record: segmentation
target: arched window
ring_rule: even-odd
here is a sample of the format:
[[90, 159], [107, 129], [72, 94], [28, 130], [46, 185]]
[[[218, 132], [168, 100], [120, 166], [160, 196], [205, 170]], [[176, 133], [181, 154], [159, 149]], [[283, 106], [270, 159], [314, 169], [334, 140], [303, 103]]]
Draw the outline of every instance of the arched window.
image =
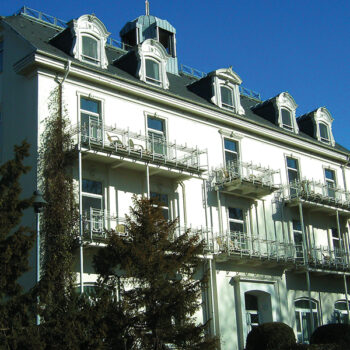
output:
[[95, 39], [90, 36], [88, 36], [84, 35], [83, 37], [82, 35], [82, 59], [90, 63], [98, 64], [100, 60], [99, 57], [99, 44], [98, 40]]
[[282, 122], [282, 126], [283, 128], [288, 130], [293, 131], [293, 125], [291, 113], [290, 111], [284, 108], [281, 109]]
[[329, 129], [327, 125], [323, 123], [319, 123], [320, 140], [325, 143], [329, 143], [330, 141], [329, 133]]
[[234, 108], [234, 102], [233, 93], [232, 89], [229, 88], [225, 86], [220, 86], [221, 97], [221, 101], [222, 107], [227, 108], [233, 110]]
[[[304, 343], [308, 343], [312, 332], [312, 318], [313, 320], [313, 329], [317, 328], [319, 324], [318, 310], [318, 306], [316, 301], [312, 300], [311, 301], [307, 298], [303, 298], [295, 301], [295, 313], [297, 330], [297, 334], [298, 342]], [[311, 309], [309, 308], [311, 303]], [[312, 315], [310, 314], [312, 310]]]
[[160, 72], [159, 63], [155, 61], [150, 59], [146, 59], [145, 61], [146, 69], [146, 81], [157, 85], [159, 86], [161, 85]]
[[[334, 312], [335, 322], [338, 323], [342, 323], [347, 324], [349, 323], [348, 314], [347, 302], [344, 300], [338, 300], [340, 301], [336, 301], [334, 305]], [[348, 304], [350, 308], [350, 303], [348, 303]]]

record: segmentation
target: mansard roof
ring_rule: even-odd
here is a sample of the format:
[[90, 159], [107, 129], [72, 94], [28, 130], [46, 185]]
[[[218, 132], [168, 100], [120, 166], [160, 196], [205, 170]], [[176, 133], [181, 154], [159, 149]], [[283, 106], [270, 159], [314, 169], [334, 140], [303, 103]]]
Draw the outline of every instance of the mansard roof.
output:
[[[131, 83], [141, 85], [151, 90], [155, 90], [165, 94], [170, 94], [181, 99], [187, 100], [191, 102], [233, 117], [234, 118], [243, 119], [270, 129], [278, 130], [282, 134], [291, 135], [269, 120], [258, 115], [255, 111], [258, 107], [270, 103], [272, 99], [276, 98], [281, 94], [260, 103], [257, 100], [241, 94], [241, 104], [245, 111], [245, 115], [241, 116], [218, 107], [209, 102], [206, 98], [200, 96], [187, 87], [199, 79], [190, 76], [167, 73], [169, 81], [169, 89], [165, 91], [164, 89], [153, 86], [141, 81], [125, 69], [116, 66], [114, 62], [123, 56], [128, 54], [125, 51], [106, 45], [106, 53], [109, 63], [106, 69], [95, 67], [73, 58], [68, 51], [54, 45], [53, 38], [60, 32], [67, 30], [43, 23], [22, 15], [15, 16], [4, 17], [0, 20], [8, 25], [33, 47], [33, 51], [49, 54], [65, 60], [71, 60], [73, 64], [75, 63], [103, 74], [109, 75], [126, 80]], [[301, 132], [293, 137], [316, 143], [321, 146], [339, 150], [341, 152], [350, 153], [350, 151], [336, 143], [334, 148], [318, 141], [313, 137], [301, 131]]]

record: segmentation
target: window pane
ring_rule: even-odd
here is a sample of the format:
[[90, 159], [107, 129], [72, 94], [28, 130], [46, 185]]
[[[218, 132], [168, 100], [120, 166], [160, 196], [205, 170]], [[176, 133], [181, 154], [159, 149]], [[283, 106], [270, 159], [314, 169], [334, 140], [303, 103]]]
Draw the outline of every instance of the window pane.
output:
[[245, 302], [246, 310], [258, 310], [258, 298], [254, 295], [249, 294], [245, 293]]
[[148, 117], [148, 128], [149, 128], [163, 132], [164, 132], [164, 121], [160, 119], [151, 117]]
[[95, 194], [102, 195], [102, 183], [100, 182], [91, 180], [83, 179], [82, 186], [82, 191], [85, 192]]
[[146, 59], [146, 76], [155, 80], [160, 81], [159, 68], [159, 64], [156, 62], [155, 61]]
[[325, 176], [326, 178], [334, 181], [335, 177], [335, 175], [334, 171], [329, 169], [325, 169]]
[[335, 305], [335, 309], [343, 311], [347, 311], [346, 302], [344, 301], [338, 301], [340, 302], [336, 302]]
[[243, 223], [240, 223], [231, 221], [229, 222], [230, 230], [231, 231], [238, 232], [242, 232], [242, 233], [244, 232], [244, 228]]
[[238, 159], [238, 158], [237, 154], [229, 152], [225, 152], [225, 158], [227, 167], [228, 166], [232, 165], [233, 163], [237, 163]]
[[[305, 299], [303, 300], [299, 300], [295, 301], [295, 307], [301, 309], [305, 309], [309, 310], [310, 309], [309, 304], [309, 300], [305, 300]], [[311, 301], [311, 305], [312, 309], [316, 309], [316, 303], [313, 301]]]
[[230, 219], [243, 220], [243, 213], [242, 209], [236, 208], [229, 208], [229, 217]]
[[322, 123], [319, 124], [320, 135], [321, 139], [329, 140], [329, 136], [328, 129], [327, 125], [326, 125]]
[[225, 139], [224, 140], [224, 144], [225, 150], [229, 150], [235, 152], [237, 152], [238, 151], [237, 142], [231, 140]]
[[85, 110], [91, 112], [98, 114], [100, 113], [100, 105], [99, 101], [92, 100], [84, 97], [81, 97], [80, 104], [80, 108]]
[[98, 52], [97, 48], [98, 44], [97, 40], [94, 39], [90, 37], [84, 36], [82, 38], [82, 52], [84, 56], [87, 56], [91, 58], [98, 59]]
[[82, 201], [83, 212], [87, 214], [90, 210], [90, 208], [101, 210], [102, 210], [102, 198], [97, 198], [85, 196], [83, 194]]
[[226, 105], [227, 106], [233, 106], [232, 90], [226, 87], [222, 86], [221, 87], [221, 100], [222, 104]]
[[282, 124], [286, 126], [288, 126], [292, 128], [292, 124], [291, 115], [290, 111], [286, 110], [287, 109], [283, 109], [281, 110], [282, 114]]
[[298, 167], [298, 163], [297, 159], [287, 157], [287, 166], [290, 168], [296, 169], [297, 171]]
[[288, 170], [288, 179], [290, 183], [295, 182], [299, 181], [298, 180], [298, 172], [296, 171]]

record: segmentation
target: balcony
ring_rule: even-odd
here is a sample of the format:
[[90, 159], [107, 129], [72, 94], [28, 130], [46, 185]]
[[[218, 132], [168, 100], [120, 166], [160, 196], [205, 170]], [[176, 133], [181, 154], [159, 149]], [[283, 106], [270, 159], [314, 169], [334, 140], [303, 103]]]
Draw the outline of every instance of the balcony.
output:
[[[91, 119], [80, 128], [75, 126], [72, 133], [77, 143], [79, 142], [78, 136], [80, 133], [81, 147], [83, 152], [85, 153], [84, 158], [110, 163], [115, 168], [121, 166], [125, 168], [130, 168], [144, 170], [145, 164], [149, 164], [150, 168], [150, 175], [157, 173], [173, 171], [182, 174], [184, 178], [192, 176], [200, 176], [203, 172], [207, 171], [207, 151], [196, 148], [191, 148], [186, 145], [179, 145], [175, 142], [170, 142], [163, 138], [154, 136], [150, 137], [142, 134], [105, 125], [95, 119]], [[178, 177], [179, 175], [172, 176], [168, 174], [169, 177]]]
[[309, 265], [317, 268], [335, 270], [345, 270], [349, 269], [350, 265], [348, 259], [346, 250], [341, 248], [337, 248], [331, 249], [326, 246], [319, 246], [317, 247], [313, 247], [310, 251], [308, 257], [309, 261]]
[[333, 211], [338, 209], [343, 213], [350, 215], [350, 193], [342, 189], [335, 187], [331, 187], [325, 184], [319, 182], [308, 180], [301, 180], [303, 181], [290, 184], [283, 188], [283, 193], [286, 204], [292, 206], [297, 205], [301, 201], [304, 207], [309, 207], [319, 211]]
[[125, 219], [116, 217], [115, 215], [111, 215], [108, 211], [92, 208], [89, 208], [91, 209], [83, 212], [83, 234], [84, 240], [88, 241], [92, 243], [103, 243], [106, 239], [106, 231], [110, 230], [114, 230], [118, 235], [123, 236], [127, 236], [125, 225]]
[[252, 237], [246, 233], [230, 231], [216, 237], [212, 245], [214, 247], [214, 251], [220, 258], [225, 260], [228, 258], [239, 259], [240, 263], [247, 263], [250, 259], [250, 263], [259, 264], [263, 263], [271, 265], [275, 265], [283, 263], [288, 264], [295, 263], [297, 256], [297, 252], [294, 244], [272, 240], [263, 239], [256, 237]]
[[256, 198], [257, 199], [261, 198], [271, 193], [279, 188], [279, 171], [276, 171], [256, 165], [252, 163], [236, 162], [229, 166], [219, 168], [212, 170], [209, 179], [209, 187], [213, 190], [219, 189], [223, 192], [234, 194], [239, 196]]

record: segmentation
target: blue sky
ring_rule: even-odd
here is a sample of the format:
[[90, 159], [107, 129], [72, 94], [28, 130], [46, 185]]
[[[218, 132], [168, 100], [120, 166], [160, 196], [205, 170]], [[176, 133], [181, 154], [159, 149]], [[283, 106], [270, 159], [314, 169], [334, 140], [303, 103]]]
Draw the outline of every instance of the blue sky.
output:
[[[243, 86], [261, 93], [263, 100], [273, 96], [283, 91], [288, 91], [298, 104], [297, 115], [301, 115], [322, 106], [326, 106], [334, 117], [333, 132], [337, 142], [350, 149], [350, 117], [349, 113], [350, 91], [348, 84], [350, 80], [350, 0], [247, 0], [243, 1], [233, 0], [166, 0], [150, 0], [150, 13], [167, 20], [177, 29], [177, 50], [179, 62], [206, 72], [232, 65], [233, 69], [243, 80]], [[15, 0], [8, 1], [0, 0], [0, 15], [11, 15], [23, 5], [39, 10], [64, 20], [76, 18], [85, 13], [94, 13], [105, 25], [115, 39], [119, 39], [119, 31], [125, 23], [144, 13], [145, 9], [144, 0], [114, 1], [68, 0], [52, 1], [27, 0], [26, 3]]]

